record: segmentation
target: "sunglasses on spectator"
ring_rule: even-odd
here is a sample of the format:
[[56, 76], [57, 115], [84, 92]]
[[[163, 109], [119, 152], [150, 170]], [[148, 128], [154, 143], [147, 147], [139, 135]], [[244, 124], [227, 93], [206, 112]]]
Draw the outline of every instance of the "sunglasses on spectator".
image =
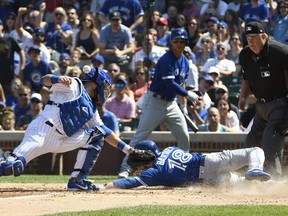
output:
[[61, 13], [55, 13], [56, 18], [58, 16], [63, 16], [63, 14]]
[[216, 91], [216, 94], [223, 94], [227, 92], [222, 89], [220, 89]]
[[121, 88], [124, 88], [126, 85], [122, 83], [117, 83], [116, 82], [115, 87]]
[[25, 93], [19, 93], [19, 96], [24, 97], [25, 95], [25, 97], [29, 95]]
[[207, 43], [207, 44], [211, 42], [212, 41], [206, 40], [202, 40], [201, 43]]
[[225, 50], [225, 48], [223, 47], [217, 47], [217, 50]]
[[137, 72], [136, 75], [144, 75], [146, 73], [144, 72]]
[[39, 33], [35, 34], [36, 37], [44, 37], [46, 35]]
[[227, 29], [223, 26], [219, 26], [218, 29]]
[[87, 21], [91, 22], [93, 20], [85, 18], [84, 20], [83, 18], [83, 21]]
[[235, 41], [239, 40], [239, 38], [231, 38], [231, 40]]
[[36, 99], [32, 99], [31, 102], [32, 103], [39, 103], [42, 102]]

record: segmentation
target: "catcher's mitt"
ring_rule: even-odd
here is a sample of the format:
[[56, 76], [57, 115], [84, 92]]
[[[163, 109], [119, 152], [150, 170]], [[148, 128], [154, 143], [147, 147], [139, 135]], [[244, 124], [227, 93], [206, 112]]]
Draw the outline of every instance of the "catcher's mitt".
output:
[[147, 163], [155, 160], [156, 159], [156, 155], [150, 150], [145, 150], [133, 149], [133, 151], [129, 156], [127, 162], [128, 165], [131, 166], [132, 169], [136, 169], [135, 168]]

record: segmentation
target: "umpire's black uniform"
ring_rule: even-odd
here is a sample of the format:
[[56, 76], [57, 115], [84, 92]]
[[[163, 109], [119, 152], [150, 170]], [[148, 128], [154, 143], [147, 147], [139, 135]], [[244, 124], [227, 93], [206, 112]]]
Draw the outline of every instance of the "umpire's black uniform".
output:
[[266, 43], [263, 48], [260, 54], [256, 56], [247, 45], [241, 52], [239, 58], [244, 74], [243, 79], [247, 80], [250, 88], [258, 100], [256, 103], [256, 112], [251, 130], [247, 136], [245, 142], [246, 147], [255, 146], [262, 146], [265, 153], [266, 162], [265, 163], [265, 169], [272, 174], [282, 175], [282, 172], [280, 162], [280, 153], [283, 147], [285, 137], [280, 135], [279, 130], [279, 125], [283, 124], [285, 113], [287, 109], [287, 92], [286, 79], [288, 71], [288, 46], [271, 39], [267, 39]]

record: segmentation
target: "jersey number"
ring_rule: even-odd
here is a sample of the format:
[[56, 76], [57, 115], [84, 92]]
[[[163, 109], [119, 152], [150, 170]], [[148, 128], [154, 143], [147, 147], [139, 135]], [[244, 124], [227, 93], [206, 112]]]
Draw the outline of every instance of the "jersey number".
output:
[[172, 169], [177, 168], [182, 170], [185, 171], [185, 170], [187, 166], [188, 165], [184, 165], [192, 158], [192, 155], [190, 153], [186, 153], [180, 150], [177, 150], [172, 153], [172, 159], [174, 160], [168, 159], [169, 168]]

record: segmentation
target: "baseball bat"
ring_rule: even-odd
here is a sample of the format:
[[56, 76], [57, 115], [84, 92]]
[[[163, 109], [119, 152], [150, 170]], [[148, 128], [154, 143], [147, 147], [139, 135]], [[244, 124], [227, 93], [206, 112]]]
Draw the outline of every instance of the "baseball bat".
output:
[[197, 133], [198, 131], [198, 127], [197, 126], [190, 118], [187, 114], [183, 113], [185, 119], [188, 126], [189, 127], [191, 128], [194, 133]]

